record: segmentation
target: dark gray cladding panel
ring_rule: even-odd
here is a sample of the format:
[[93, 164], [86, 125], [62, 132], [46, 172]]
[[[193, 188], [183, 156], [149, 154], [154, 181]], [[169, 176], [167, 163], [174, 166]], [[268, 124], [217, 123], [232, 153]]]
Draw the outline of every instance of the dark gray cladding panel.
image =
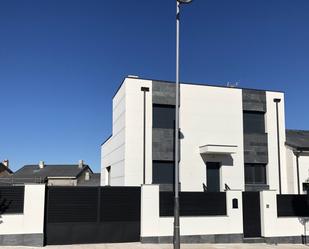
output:
[[243, 110], [246, 111], [258, 111], [265, 112], [267, 111], [266, 106], [266, 92], [264, 91], [250, 90], [244, 89], [242, 90], [243, 106]]
[[171, 129], [153, 128], [153, 147], [152, 152], [153, 160], [166, 160], [173, 161], [174, 159], [174, 131], [175, 130]]
[[268, 149], [267, 134], [244, 134], [244, 157], [245, 163], [263, 163], [267, 164], [268, 162]]
[[258, 191], [269, 190], [269, 185], [263, 184], [246, 184], [245, 187], [245, 191]]
[[158, 104], [175, 105], [175, 101], [176, 93], [175, 84], [161, 82], [157, 81], [153, 81], [152, 84], [152, 96], [153, 102], [154, 104]]

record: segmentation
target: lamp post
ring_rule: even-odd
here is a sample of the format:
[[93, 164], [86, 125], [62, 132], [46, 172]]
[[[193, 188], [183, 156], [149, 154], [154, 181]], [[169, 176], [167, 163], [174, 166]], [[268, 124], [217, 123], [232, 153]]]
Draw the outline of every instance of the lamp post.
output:
[[174, 239], [173, 241], [174, 249], [180, 249], [180, 230], [179, 207], [179, 109], [180, 103], [179, 96], [180, 98], [179, 71], [179, 44], [180, 10], [180, 4], [188, 4], [192, 2], [192, 0], [176, 0], [176, 86], [175, 121], [175, 168], [174, 191]]

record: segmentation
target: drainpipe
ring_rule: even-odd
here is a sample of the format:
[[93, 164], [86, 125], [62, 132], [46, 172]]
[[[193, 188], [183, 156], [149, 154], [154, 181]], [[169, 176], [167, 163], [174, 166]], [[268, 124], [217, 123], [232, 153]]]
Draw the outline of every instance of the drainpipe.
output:
[[277, 128], [277, 140], [278, 156], [278, 166], [279, 182], [279, 194], [282, 194], [281, 183], [281, 161], [280, 146], [280, 142], [279, 121], [279, 116], [278, 105], [281, 101], [281, 99], [277, 98], [276, 98], [273, 100], [276, 104], [276, 112]]
[[141, 90], [144, 94], [143, 98], [144, 96], [143, 111], [143, 184], [145, 184], [146, 172], [146, 154], [145, 150], [146, 144], [146, 92], [149, 92], [149, 88], [147, 87], [141, 87]]
[[301, 152], [302, 151], [295, 151], [294, 154], [296, 157], [297, 174], [297, 182], [298, 194], [300, 194], [300, 186], [299, 171], [299, 159]]

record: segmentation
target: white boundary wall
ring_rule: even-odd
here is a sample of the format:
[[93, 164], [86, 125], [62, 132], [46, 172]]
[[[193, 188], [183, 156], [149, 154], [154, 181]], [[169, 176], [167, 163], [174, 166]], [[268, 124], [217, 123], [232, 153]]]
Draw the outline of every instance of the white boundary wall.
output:
[[45, 197], [45, 184], [36, 185], [25, 185], [24, 194], [24, 209], [23, 213], [17, 214], [5, 214], [1, 215], [0, 220], [0, 241], [1, 245], [15, 245], [38, 246], [43, 246], [44, 240], [44, 219]]
[[34, 234], [43, 233], [44, 221], [45, 192], [45, 185], [25, 185], [24, 200], [24, 212], [21, 214], [7, 214], [1, 215], [0, 235], [11, 234]]
[[[181, 227], [180, 232], [182, 236], [187, 235], [205, 235], [228, 234], [243, 234], [242, 201], [242, 191], [227, 191], [227, 215], [225, 216], [190, 217], [180, 217], [180, 224]], [[154, 237], [173, 236], [173, 217], [164, 217], [160, 218], [159, 213], [159, 185], [143, 185], [141, 193], [141, 237]], [[238, 209], [232, 209], [232, 199], [238, 198]]]
[[[304, 226], [301, 222], [300, 218], [296, 217], [277, 217], [277, 203], [276, 199], [277, 191], [260, 191], [261, 207], [261, 216], [262, 226], [261, 228], [263, 237], [272, 237], [299, 236], [304, 235]], [[306, 226], [307, 232], [309, 235], [309, 226], [308, 221]]]

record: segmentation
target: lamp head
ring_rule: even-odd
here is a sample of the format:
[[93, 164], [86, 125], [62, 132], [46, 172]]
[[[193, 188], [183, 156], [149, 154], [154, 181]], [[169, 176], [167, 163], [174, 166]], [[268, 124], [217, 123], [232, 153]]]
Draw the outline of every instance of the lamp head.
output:
[[280, 103], [281, 101], [281, 99], [277, 98], [275, 98], [274, 101], [276, 103]]
[[177, 0], [177, 2], [179, 2], [181, 4], [188, 4], [192, 2], [192, 0]]

